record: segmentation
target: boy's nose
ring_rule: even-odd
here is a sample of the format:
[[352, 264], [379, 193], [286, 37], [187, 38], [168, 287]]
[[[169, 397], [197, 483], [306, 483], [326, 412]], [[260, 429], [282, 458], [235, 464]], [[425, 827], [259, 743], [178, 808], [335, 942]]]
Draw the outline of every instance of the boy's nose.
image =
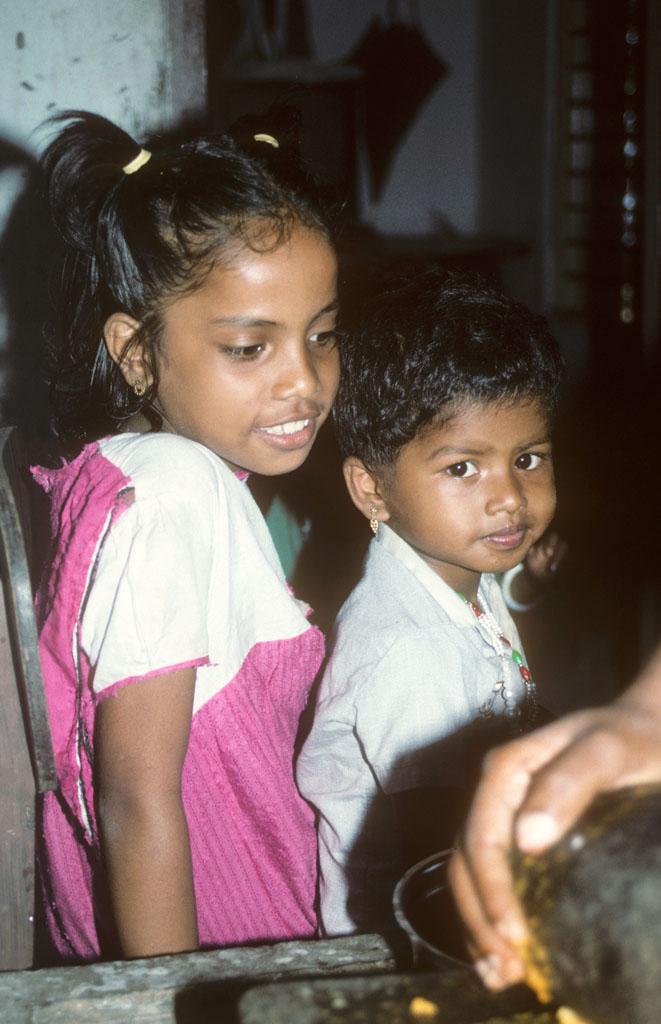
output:
[[513, 513], [527, 505], [527, 500], [522, 483], [514, 474], [508, 474], [498, 478], [491, 493], [487, 507], [487, 511], [492, 514], [502, 511]]

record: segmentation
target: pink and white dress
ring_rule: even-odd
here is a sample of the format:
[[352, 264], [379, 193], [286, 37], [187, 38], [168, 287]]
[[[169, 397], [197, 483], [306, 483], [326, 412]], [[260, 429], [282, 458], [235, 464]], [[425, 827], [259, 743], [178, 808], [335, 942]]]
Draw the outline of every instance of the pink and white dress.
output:
[[112, 933], [95, 810], [94, 787], [94, 725], [97, 706], [120, 688], [176, 668], [194, 666], [196, 674], [193, 718], [181, 785], [191, 844], [200, 944], [214, 946], [313, 936], [316, 846], [312, 813], [295, 788], [292, 761], [299, 718], [323, 655], [323, 636], [307, 619], [308, 607], [292, 597], [263, 518], [246, 485], [207, 448], [178, 436], [125, 434], [88, 445], [76, 459], [55, 470], [36, 469], [33, 474], [50, 494], [54, 558], [37, 600], [41, 654], [60, 788], [43, 799], [41, 865], [47, 922], [56, 947], [64, 959], [92, 960], [103, 956]]

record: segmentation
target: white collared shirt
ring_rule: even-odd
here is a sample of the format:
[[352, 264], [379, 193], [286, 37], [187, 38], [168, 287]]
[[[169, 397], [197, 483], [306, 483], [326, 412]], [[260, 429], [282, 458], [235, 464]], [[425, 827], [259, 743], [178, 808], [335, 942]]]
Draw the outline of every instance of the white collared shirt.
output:
[[[466, 762], [466, 727], [480, 718], [480, 708], [507, 672], [507, 684], [520, 701], [524, 687], [514, 663], [505, 665], [478, 626], [470, 608], [400, 536], [382, 524], [369, 550], [362, 579], [340, 611], [332, 655], [320, 686], [313, 726], [298, 761], [297, 780], [302, 793], [318, 811], [321, 922], [324, 935], [352, 933], [366, 919], [356, 902], [388, 899], [400, 870], [395, 825], [387, 795], [424, 786], [465, 786], [470, 767]], [[505, 636], [521, 652], [520, 640], [494, 576], [482, 576], [478, 601], [489, 608]], [[382, 916], [375, 907], [374, 926], [390, 907]], [[502, 702], [496, 702], [496, 711], [503, 711]]]

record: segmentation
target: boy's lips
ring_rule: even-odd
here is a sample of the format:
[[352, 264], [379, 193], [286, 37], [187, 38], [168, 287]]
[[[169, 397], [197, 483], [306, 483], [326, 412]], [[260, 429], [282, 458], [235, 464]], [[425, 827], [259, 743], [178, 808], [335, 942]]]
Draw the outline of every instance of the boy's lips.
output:
[[483, 541], [505, 550], [516, 548], [521, 544], [528, 532], [529, 527], [526, 523], [519, 525], [512, 525], [486, 535], [482, 537]]

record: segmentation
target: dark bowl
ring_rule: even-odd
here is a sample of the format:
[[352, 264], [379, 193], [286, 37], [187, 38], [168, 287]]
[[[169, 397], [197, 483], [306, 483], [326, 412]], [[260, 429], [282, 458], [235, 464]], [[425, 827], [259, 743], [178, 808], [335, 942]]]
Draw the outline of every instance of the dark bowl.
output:
[[452, 854], [452, 850], [444, 850], [434, 854], [411, 867], [396, 885], [393, 898], [394, 911], [397, 922], [406, 934], [411, 944], [415, 966], [429, 969], [450, 964], [465, 967], [471, 962], [464, 938], [464, 929], [453, 899], [447, 877], [447, 866]]

